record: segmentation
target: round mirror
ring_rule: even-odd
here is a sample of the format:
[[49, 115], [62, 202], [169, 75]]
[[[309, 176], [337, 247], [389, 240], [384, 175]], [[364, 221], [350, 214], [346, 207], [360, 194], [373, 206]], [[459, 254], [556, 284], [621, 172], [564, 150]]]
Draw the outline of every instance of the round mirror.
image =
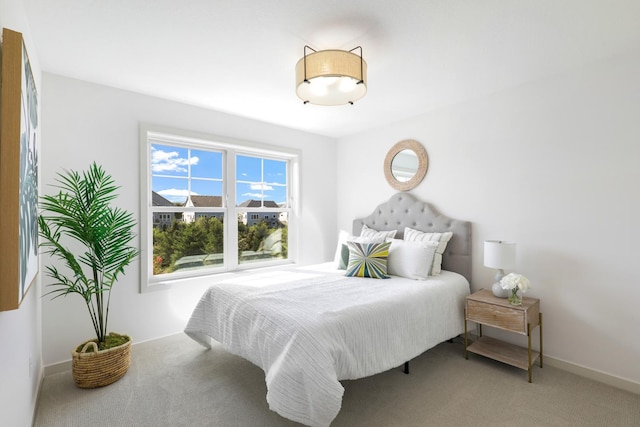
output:
[[396, 180], [400, 182], [406, 182], [412, 179], [418, 171], [419, 162], [416, 154], [413, 150], [405, 149], [396, 154], [393, 158], [391, 164], [391, 172]]
[[415, 188], [422, 180], [426, 174], [428, 167], [428, 159], [426, 151], [420, 143], [414, 140], [403, 140], [394, 145], [387, 154], [384, 165], [384, 171], [386, 179], [393, 188], [400, 191], [406, 191]]

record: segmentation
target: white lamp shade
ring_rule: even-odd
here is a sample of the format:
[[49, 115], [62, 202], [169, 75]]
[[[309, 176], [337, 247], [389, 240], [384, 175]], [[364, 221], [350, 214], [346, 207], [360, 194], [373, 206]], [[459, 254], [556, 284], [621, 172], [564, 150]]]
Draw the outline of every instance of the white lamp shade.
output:
[[494, 240], [488, 240], [484, 242], [484, 265], [487, 267], [497, 269], [513, 269], [516, 265], [516, 244], [513, 242]]

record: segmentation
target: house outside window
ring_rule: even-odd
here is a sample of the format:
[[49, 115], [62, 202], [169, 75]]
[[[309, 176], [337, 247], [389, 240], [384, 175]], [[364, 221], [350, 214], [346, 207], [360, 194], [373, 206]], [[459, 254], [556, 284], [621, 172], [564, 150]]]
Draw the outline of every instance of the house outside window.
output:
[[143, 163], [141, 180], [142, 208], [141, 234], [142, 242], [142, 291], [160, 287], [179, 279], [251, 268], [295, 262], [295, 230], [295, 210], [292, 202], [297, 184], [293, 170], [297, 170], [299, 153], [212, 137], [194, 137], [181, 132], [170, 133], [160, 132], [144, 125], [141, 129], [141, 158]]

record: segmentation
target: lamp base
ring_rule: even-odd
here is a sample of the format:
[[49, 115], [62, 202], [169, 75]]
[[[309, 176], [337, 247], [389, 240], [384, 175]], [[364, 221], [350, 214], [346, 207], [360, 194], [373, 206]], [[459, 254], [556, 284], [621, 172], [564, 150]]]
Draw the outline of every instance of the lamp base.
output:
[[507, 298], [509, 293], [509, 290], [505, 289], [502, 288], [498, 282], [497, 282], [492, 285], [492, 292], [496, 297], [501, 298]]

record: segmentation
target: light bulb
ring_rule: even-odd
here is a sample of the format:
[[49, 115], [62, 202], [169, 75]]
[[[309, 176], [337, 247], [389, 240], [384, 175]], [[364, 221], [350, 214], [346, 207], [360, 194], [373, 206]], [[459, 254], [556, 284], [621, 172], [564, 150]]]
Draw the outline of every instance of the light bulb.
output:
[[315, 96], [323, 96], [327, 94], [328, 90], [327, 85], [321, 80], [325, 80], [322, 78], [316, 78], [311, 80], [310, 79], [309, 87], [310, 93], [314, 95]]
[[342, 93], [343, 92], [347, 93], [353, 91], [357, 83], [355, 79], [348, 77], [343, 77], [340, 80], [339, 89]]

